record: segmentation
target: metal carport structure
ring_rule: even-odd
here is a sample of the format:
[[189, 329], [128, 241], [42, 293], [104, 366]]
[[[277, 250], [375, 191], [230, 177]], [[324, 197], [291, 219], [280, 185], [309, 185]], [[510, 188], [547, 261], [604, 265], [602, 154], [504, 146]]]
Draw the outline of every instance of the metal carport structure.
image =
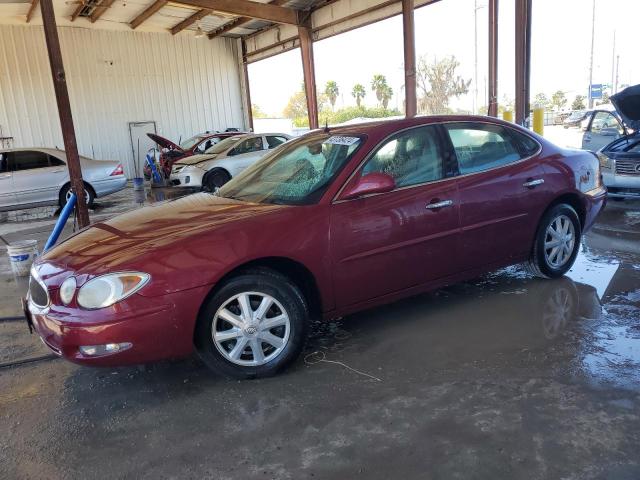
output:
[[[237, 38], [240, 45], [243, 74], [240, 79], [243, 93], [248, 126], [252, 127], [250, 92], [247, 69], [248, 64], [300, 47], [310, 128], [318, 128], [318, 116], [313, 49], [314, 42], [401, 14], [403, 18], [403, 28], [405, 95], [405, 115], [414, 116], [417, 111], [415, 72], [416, 63], [414, 25], [414, 10], [438, 1], [446, 2], [451, 0], [269, 0], [263, 1], [241, 0], [181, 0], [177, 2], [162, 0], [146, 1], [134, 15], [123, 14], [126, 4], [125, 0], [78, 0], [65, 3], [71, 6], [70, 18], [61, 20], [69, 27], [80, 21], [90, 28], [99, 28], [101, 24], [112, 20], [132, 30], [154, 28], [176, 35], [185, 30], [195, 31], [196, 36], [206, 35], [210, 40], [221, 36]], [[32, 22], [39, 5], [41, 11], [65, 148], [69, 159], [69, 167], [73, 188], [80, 192], [82, 181], [72, 116], [56, 23], [53, 0], [31, 0], [30, 4], [24, 4], [26, 23]], [[531, 0], [514, 0], [516, 4], [515, 15], [515, 123], [523, 123], [529, 112], [529, 91], [531, 32]], [[498, 0], [488, 0], [488, 42], [489, 48], [488, 83], [489, 115], [497, 115], [498, 13]], [[88, 225], [89, 219], [83, 196], [79, 196], [77, 214], [80, 227]], [[163, 15], [163, 11], [170, 11], [172, 15]]]

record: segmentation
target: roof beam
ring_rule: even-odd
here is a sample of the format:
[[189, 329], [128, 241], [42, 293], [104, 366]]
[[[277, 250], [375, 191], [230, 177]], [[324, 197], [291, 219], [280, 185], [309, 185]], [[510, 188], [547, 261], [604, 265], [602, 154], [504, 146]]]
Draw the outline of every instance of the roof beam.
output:
[[168, 0], [156, 0], [141, 13], [131, 21], [129, 25], [132, 29], [136, 29], [140, 25], [149, 18], [156, 13], [168, 3]]
[[[211, 39], [224, 34], [231, 30], [241, 26], [253, 20], [251, 17], [242, 16], [235, 19], [227, 23], [222, 26], [215, 29], [208, 33], [208, 38]], [[288, 0], [270, 0], [269, 4], [280, 6], [288, 2]]]
[[90, 19], [91, 23], [95, 23], [106, 11], [113, 4], [115, 0], [103, 0], [98, 6], [97, 5], [91, 14]]
[[26, 23], [30, 22], [35, 12], [35, 10], [39, 3], [39, 0], [31, 0], [31, 4], [26, 17]]
[[186, 28], [208, 15], [212, 13], [212, 10], [208, 9], [202, 9], [197, 12], [193, 14], [176, 25], [170, 29], [171, 34], [175, 35]]
[[264, 20], [276, 23], [298, 25], [298, 12], [295, 10], [276, 5], [260, 3], [248, 0], [180, 0], [179, 3], [196, 6], [205, 9], [241, 16]]
[[72, 14], [70, 20], [73, 22], [79, 15], [86, 5], [85, 5], [84, 1], [81, 1]]

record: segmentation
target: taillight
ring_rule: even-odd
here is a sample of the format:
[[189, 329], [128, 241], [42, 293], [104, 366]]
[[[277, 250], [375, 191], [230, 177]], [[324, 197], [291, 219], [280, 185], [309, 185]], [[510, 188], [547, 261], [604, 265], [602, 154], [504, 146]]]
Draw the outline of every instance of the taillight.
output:
[[122, 164], [118, 164], [118, 165], [113, 171], [110, 175], [110, 176], [114, 176], [123, 175], [124, 173]]

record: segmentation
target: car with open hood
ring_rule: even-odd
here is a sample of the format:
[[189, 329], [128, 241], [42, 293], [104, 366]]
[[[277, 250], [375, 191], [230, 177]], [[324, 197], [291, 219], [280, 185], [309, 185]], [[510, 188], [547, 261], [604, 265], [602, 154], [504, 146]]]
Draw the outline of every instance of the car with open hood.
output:
[[203, 188], [211, 192], [222, 186], [235, 176], [263, 157], [271, 150], [283, 144], [292, 138], [289, 134], [277, 133], [266, 133], [264, 134], [237, 134], [227, 138], [207, 149], [203, 154], [190, 156], [175, 162], [172, 168], [170, 179], [171, 184], [175, 186]]
[[91, 225], [43, 254], [33, 263], [26, 316], [47, 346], [58, 355], [84, 365], [126, 365], [190, 355], [195, 350], [208, 366], [226, 375], [249, 379], [274, 374], [295, 360], [304, 345], [312, 322], [332, 319], [457, 282], [508, 265], [524, 263], [534, 275], [559, 278], [570, 269], [580, 248], [582, 234], [591, 227], [606, 201], [597, 158], [590, 152], [562, 149], [526, 129], [495, 118], [475, 116], [428, 116], [316, 130], [287, 142], [212, 193], [202, 192], [135, 210]]
[[615, 106], [622, 123], [618, 128], [622, 128], [622, 134], [617, 136], [613, 141], [607, 144], [597, 152], [601, 167], [604, 181], [611, 197], [620, 199], [631, 198], [640, 198], [640, 136], [638, 132], [640, 127], [640, 84], [625, 89], [611, 97], [611, 101]]
[[[154, 133], [148, 133], [147, 136], [157, 144], [160, 150], [159, 161], [161, 171], [165, 178], [169, 178], [173, 163], [183, 158], [202, 153], [222, 140], [231, 136], [238, 135], [238, 131], [227, 129], [229, 131], [221, 132], [208, 132], [197, 134], [177, 144], [170, 140]], [[151, 168], [146, 163], [143, 170], [146, 179], [151, 179]]]

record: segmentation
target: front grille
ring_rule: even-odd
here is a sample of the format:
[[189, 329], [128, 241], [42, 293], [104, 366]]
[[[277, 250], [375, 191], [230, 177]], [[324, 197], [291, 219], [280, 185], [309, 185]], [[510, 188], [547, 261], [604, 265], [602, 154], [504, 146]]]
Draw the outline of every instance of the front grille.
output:
[[616, 174], [629, 175], [640, 175], [640, 161], [628, 160], [616, 160], [616, 166], [615, 168]]
[[49, 302], [49, 298], [47, 290], [31, 275], [29, 282], [29, 292], [31, 300], [36, 306], [44, 308], [48, 306]]

